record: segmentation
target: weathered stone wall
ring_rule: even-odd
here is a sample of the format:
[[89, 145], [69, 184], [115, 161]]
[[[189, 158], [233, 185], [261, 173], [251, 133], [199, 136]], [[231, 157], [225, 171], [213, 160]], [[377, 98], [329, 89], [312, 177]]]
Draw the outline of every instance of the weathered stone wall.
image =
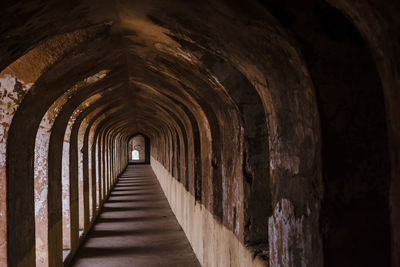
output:
[[[390, 6], [390, 11], [371, 1], [367, 3], [355, 2], [351, 4], [332, 1], [333, 8], [327, 3], [316, 1], [301, 3], [297, 1], [283, 1], [279, 3], [272, 1], [262, 1], [275, 17], [296, 36], [316, 88], [322, 128], [322, 149], [324, 192], [320, 222], [323, 241], [325, 266], [390, 265], [390, 257], [395, 258], [395, 235], [390, 236], [390, 232], [395, 233], [397, 229], [390, 229], [389, 207], [388, 202], [395, 203], [395, 198], [389, 196], [389, 188], [397, 188], [390, 185], [390, 180], [398, 180], [395, 168], [395, 158], [389, 158], [396, 146], [391, 139], [390, 129], [396, 128], [396, 122], [386, 118], [392, 101], [397, 101], [392, 97], [385, 100], [384, 96], [396, 86], [392, 84], [390, 89], [384, 87], [388, 79], [382, 72], [380, 63], [386, 59], [376, 59], [382, 56], [381, 51], [391, 38], [384, 31], [398, 29], [398, 23], [390, 23], [390, 29], [384, 30], [379, 27], [387, 24], [386, 19], [391, 20], [391, 13], [400, 6], [394, 3], [383, 5]], [[343, 14], [333, 7], [339, 7], [347, 10]], [[364, 256], [374, 254], [373, 259]], [[383, 42], [377, 47], [376, 40]], [[363, 23], [369, 23], [368, 30]], [[398, 209], [392, 209], [392, 215]], [[389, 252], [392, 241], [392, 253]], [[392, 73], [396, 73], [394, 65]], [[399, 265], [393, 262], [393, 266]]]
[[[352, 249], [351, 238], [358, 240], [357, 251], [377, 250], [371, 262], [389, 265], [389, 242], [393, 267], [399, 265], [399, 151], [400, 147], [399, 98], [399, 4], [395, 1], [327, 1], [208, 1], [97, 1], [36, 1], [5, 2], [0, 11], [0, 96], [0, 266], [60, 265], [74, 254], [95, 218], [116, 178], [129, 161], [129, 140], [138, 132], [150, 140], [153, 166], [175, 213], [202, 263], [209, 266], [214, 263], [239, 265], [262, 264], [276, 266], [320, 266], [324, 265], [361, 264], [362, 255], [340, 255], [341, 251]], [[362, 220], [370, 223], [364, 227], [357, 227]], [[215, 243], [215, 250], [206, 248]]]

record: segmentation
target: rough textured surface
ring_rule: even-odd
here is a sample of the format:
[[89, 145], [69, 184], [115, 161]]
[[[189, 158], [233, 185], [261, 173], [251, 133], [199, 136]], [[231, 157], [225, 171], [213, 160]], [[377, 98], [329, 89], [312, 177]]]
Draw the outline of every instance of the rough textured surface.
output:
[[[400, 265], [400, 44], [400, 2], [395, 0], [320, 0], [176, 1], [37, 0], [13, 1], [5, 0], [0, 11], [0, 266], [31, 266], [45, 258], [50, 266], [62, 265], [63, 255], [74, 256], [120, 172], [125, 168], [129, 160], [129, 142], [138, 132], [145, 137], [147, 161], [150, 155], [161, 164], [182, 192], [178, 194], [204, 213], [199, 215], [231, 240], [237, 240], [248, 253], [257, 253], [269, 265], [349, 266]], [[228, 262], [232, 259], [226, 252], [220, 261]], [[189, 239], [204, 240], [199, 236]]]
[[[270, 266], [300, 266], [304, 267], [309, 266], [322, 266], [321, 258], [307, 254], [313, 250], [307, 247], [310, 244], [315, 246], [315, 241], [310, 241], [306, 242], [312, 235], [308, 232], [313, 230], [306, 222], [306, 217], [311, 214], [308, 214], [299, 218], [294, 214], [294, 206], [288, 199], [282, 199], [275, 207], [273, 216], [270, 217], [269, 222], [269, 238], [270, 236], [269, 245]], [[297, 249], [296, 253], [293, 249]]]
[[146, 165], [129, 165], [118, 179], [108, 199], [104, 204], [101, 212], [88, 236], [86, 241], [79, 250], [72, 265], [77, 267], [98, 266], [173, 266], [200, 266], [182, 230], [176, 220], [150, 166]]
[[[387, 136], [387, 123], [385, 117], [385, 105], [383, 88], [372, 53], [362, 36], [346, 17], [322, 1], [308, 1], [303, 3], [288, 0], [278, 3], [263, 1], [277, 19], [295, 34], [314, 83], [319, 106], [321, 127], [324, 198], [321, 204], [320, 226], [324, 252], [324, 266], [369, 266], [390, 265], [390, 225], [388, 201], [390, 180], [389, 151]], [[374, 258], [366, 258], [365, 254], [374, 255]]]

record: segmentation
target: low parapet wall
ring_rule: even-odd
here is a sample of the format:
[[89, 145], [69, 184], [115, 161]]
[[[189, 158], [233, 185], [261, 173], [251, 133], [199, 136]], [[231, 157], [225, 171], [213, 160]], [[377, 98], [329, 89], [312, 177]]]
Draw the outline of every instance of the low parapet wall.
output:
[[252, 253], [242, 244], [232, 232], [218, 222], [210, 212], [201, 204], [195, 202], [195, 198], [167, 171], [162, 164], [153, 158], [151, 158], [151, 165], [158, 180], [178, 221], [186, 235], [198, 259], [202, 266], [244, 266], [248, 267], [253, 266], [264, 266], [267, 264], [257, 257], [253, 259]]

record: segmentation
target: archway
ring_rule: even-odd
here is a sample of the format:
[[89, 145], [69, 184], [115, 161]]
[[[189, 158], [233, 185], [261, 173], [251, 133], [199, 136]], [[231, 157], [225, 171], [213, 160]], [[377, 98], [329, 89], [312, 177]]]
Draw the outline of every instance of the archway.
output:
[[280, 23], [294, 32], [301, 45], [302, 51], [311, 74], [316, 91], [321, 122], [322, 160], [324, 191], [320, 217], [320, 228], [323, 245], [324, 266], [390, 266], [390, 230], [388, 197], [389, 193], [390, 173], [385, 104], [381, 82], [371, 51], [353, 24], [342, 14], [328, 4], [320, 1], [299, 2], [290, 0], [281, 2], [265, 1], [266, 6]]
[[[258, 257], [272, 265], [321, 266], [324, 254], [326, 265], [389, 265], [389, 224], [388, 197], [391, 193], [392, 227], [396, 229], [397, 189], [399, 134], [396, 106], [398, 94], [385, 93], [388, 101], [383, 101], [381, 87], [399, 89], [395, 82], [385, 82], [384, 76], [395, 76], [399, 69], [387, 68], [379, 77], [375, 66], [387, 60], [396, 65], [396, 56], [387, 56], [385, 49], [396, 51], [398, 42], [379, 32], [391, 19], [367, 19], [370, 26], [363, 28], [363, 7], [353, 3], [355, 11], [346, 13], [366, 38], [388, 41], [388, 46], [366, 44], [352, 24], [339, 12], [324, 2], [313, 0], [305, 2], [266, 0], [267, 10], [261, 8], [260, 1], [240, 2], [213, 1], [203, 6], [181, 0], [175, 4], [138, 1], [101, 2], [96, 10], [111, 11], [101, 15], [86, 7], [90, 2], [78, 3], [75, 10], [88, 10], [86, 15], [67, 16], [62, 21], [49, 3], [28, 14], [22, 3], [6, 4], [4, 10], [20, 10], [20, 17], [26, 18], [22, 25], [10, 19], [5, 31], [0, 69], [17, 59], [0, 77], [4, 114], [0, 119], [4, 128], [0, 144], [0, 192], [4, 199], [0, 203], [0, 246], [0, 265], [6, 262], [12, 266], [32, 264], [47, 252], [50, 265], [60, 265], [64, 260], [62, 253], [69, 249], [73, 254], [96, 217], [119, 173], [130, 160], [134, 164], [155, 164], [166, 185], [180, 221], [198, 255], [206, 262], [217, 259], [214, 265], [228, 266], [234, 255], [248, 255], [249, 262]], [[392, 184], [389, 192], [389, 151], [392, 159]], [[368, 2], [364, 6], [383, 16], [381, 6], [374, 8]], [[34, 227], [42, 229], [46, 237], [39, 239]], [[392, 231], [392, 245], [397, 247], [396, 231]], [[49, 239], [52, 246], [34, 244]], [[43, 219], [36, 216], [36, 207], [43, 211]], [[141, 144], [130, 145], [130, 141], [140, 137]], [[48, 29], [47, 25], [58, 25], [60, 20], [63, 26]], [[62, 100], [56, 108], [50, 108], [57, 99]], [[24, 36], [25, 42], [21, 43], [17, 36]], [[217, 233], [207, 229], [223, 229]], [[375, 53], [375, 63], [369, 50]]]
[[133, 150], [132, 152], [132, 156], [131, 160], [140, 160], [139, 151], [137, 150]]
[[137, 133], [131, 137], [128, 143], [128, 152], [129, 164], [149, 164], [150, 162], [150, 142], [149, 138], [145, 135], [140, 133]]

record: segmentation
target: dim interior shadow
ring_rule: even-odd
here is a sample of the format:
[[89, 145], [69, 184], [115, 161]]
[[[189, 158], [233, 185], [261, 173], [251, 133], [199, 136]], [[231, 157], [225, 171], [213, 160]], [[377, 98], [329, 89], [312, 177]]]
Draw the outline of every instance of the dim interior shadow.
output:
[[89, 238], [115, 237], [122, 236], [151, 236], [156, 235], [156, 236], [161, 238], [161, 234], [163, 236], [174, 235], [179, 231], [180, 233], [180, 228], [176, 227], [175, 229], [153, 228], [142, 229], [126, 230], [96, 230], [92, 231], [88, 237]]
[[129, 185], [146, 184], [150, 184], [155, 185], [156, 183], [157, 182], [150, 181], [146, 179], [140, 180], [137, 179], [133, 181], [132, 180], [128, 181], [130, 180], [122, 181], [124, 180], [119, 180], [116, 184], [116, 186], [121, 185]]
[[149, 165], [149, 163], [147, 162], [135, 162], [129, 161], [129, 163], [127, 164], [132, 165]]
[[125, 174], [120, 176], [119, 179], [133, 180], [140, 179], [156, 179], [152, 175], [147, 172], [142, 172], [138, 170], [137, 171], [130, 173], [125, 173]]
[[153, 182], [157, 181], [155, 179], [151, 177], [147, 177], [143, 178], [143, 176], [140, 176], [140, 178], [130, 178], [118, 179], [118, 183], [130, 183], [147, 182]]
[[78, 252], [77, 256], [80, 258], [104, 258], [112, 256], [118, 256], [127, 255], [131, 256], [137, 254], [147, 254], [147, 255], [181, 253], [182, 250], [186, 250], [188, 245], [188, 241], [173, 240], [177, 241], [170, 245], [166, 245], [165, 243], [148, 245], [135, 246], [131, 246], [99, 247], [101, 246], [91, 247], [85, 246]]
[[115, 185], [115, 189], [121, 188], [122, 189], [124, 187], [132, 188], [139, 187], [147, 187], [156, 185], [153, 183], [154, 184], [148, 183], [138, 183], [136, 184], [119, 184]]
[[164, 201], [164, 199], [158, 198], [160, 199], [153, 198], [149, 198], [147, 199], [115, 199], [117, 200], [112, 199], [108, 200], [106, 204], [111, 203], [140, 203], [149, 202], [149, 203], [153, 202], [157, 202]]
[[162, 205], [158, 205], [153, 207], [151, 206], [130, 207], [104, 207], [102, 208], [102, 212], [106, 213], [107, 212], [119, 212], [123, 211], [126, 212], [133, 211], [137, 211], [156, 210], [164, 210], [170, 207], [166, 204]]
[[116, 192], [134, 192], [143, 191], [146, 189], [140, 188], [141, 189], [136, 188], [132, 188], [126, 187], [128, 188], [114, 188], [113, 191]]
[[118, 194], [112, 193], [111, 192], [110, 197], [117, 197], [134, 196], [147, 196], [154, 195], [158, 195], [161, 193], [133, 193], [127, 194], [129, 193], [124, 193]]
[[[143, 188], [143, 187], [138, 188], [135, 186], [116, 186], [118, 187], [114, 187], [113, 190], [119, 191], [124, 190], [129, 191], [127, 190], [131, 191], [148, 190], [147, 188]], [[148, 187], [152, 186], [150, 185], [148, 185]], [[152, 189], [154, 188], [149, 188], [151, 190]]]
[[151, 221], [164, 220], [170, 216], [172, 215], [161, 215], [163, 216], [157, 215], [153, 215], [155, 216], [148, 216], [128, 217], [111, 217], [113, 218], [104, 217], [98, 218], [96, 221], [96, 223], [110, 223], [129, 222], [142, 222]]

